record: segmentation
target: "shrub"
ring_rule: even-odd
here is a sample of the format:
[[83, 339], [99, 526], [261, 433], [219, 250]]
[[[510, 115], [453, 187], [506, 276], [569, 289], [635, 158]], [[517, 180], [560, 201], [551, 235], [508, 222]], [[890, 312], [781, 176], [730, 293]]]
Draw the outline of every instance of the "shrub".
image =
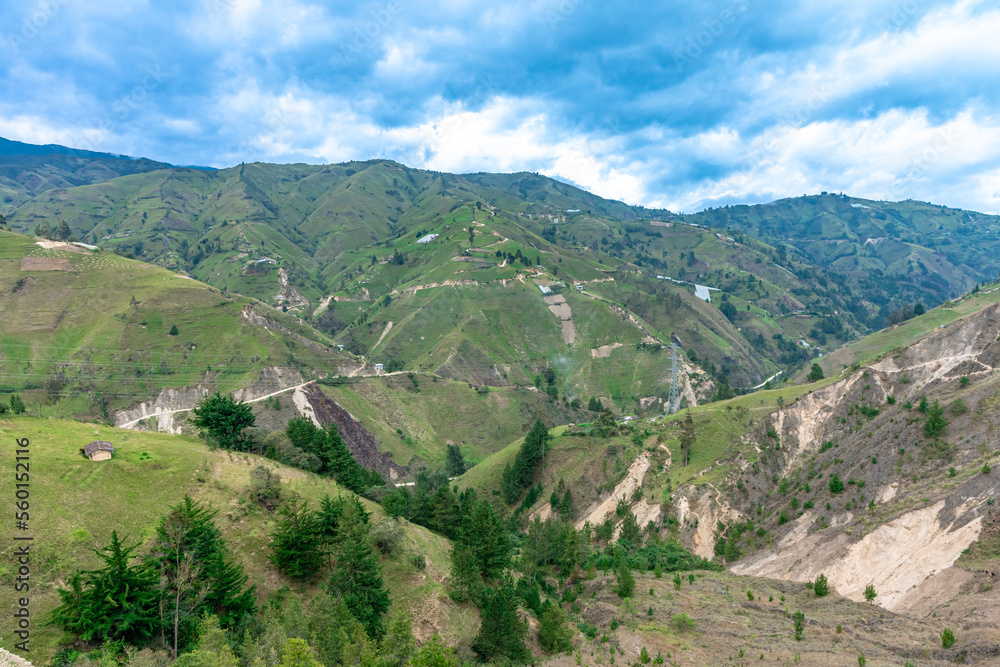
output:
[[398, 552], [405, 538], [404, 532], [402, 528], [395, 519], [388, 518], [381, 521], [370, 529], [370, 534], [373, 544], [382, 554], [389, 555]]
[[792, 616], [794, 624], [794, 636], [797, 641], [801, 641], [804, 629], [805, 619], [804, 613], [801, 611], [797, 611]]
[[813, 585], [813, 589], [817, 597], [821, 597], [826, 596], [829, 592], [829, 586], [828, 581], [824, 574], [817, 575], [817, 577]]
[[949, 628], [945, 628], [941, 633], [942, 648], [947, 649], [954, 645], [956, 640], [953, 631]]
[[828, 484], [830, 492], [834, 494], [838, 494], [842, 492], [844, 488], [844, 485], [838, 474], [832, 473]]
[[957, 398], [951, 403], [950, 410], [953, 415], [959, 415], [964, 414], [969, 412], [969, 408], [962, 398]]
[[177, 326], [174, 323], [169, 331], [169, 335], [174, 336], [175, 336], [179, 335], [179, 331]]
[[683, 632], [693, 630], [696, 628], [696, 621], [685, 612], [681, 612], [672, 617], [671, 623], [676, 630]]

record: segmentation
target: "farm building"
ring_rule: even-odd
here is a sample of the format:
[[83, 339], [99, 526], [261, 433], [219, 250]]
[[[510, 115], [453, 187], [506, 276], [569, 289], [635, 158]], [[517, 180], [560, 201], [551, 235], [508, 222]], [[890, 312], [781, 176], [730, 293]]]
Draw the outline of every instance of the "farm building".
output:
[[104, 441], [94, 441], [89, 443], [81, 450], [86, 457], [93, 461], [110, 460], [115, 449], [110, 442]]

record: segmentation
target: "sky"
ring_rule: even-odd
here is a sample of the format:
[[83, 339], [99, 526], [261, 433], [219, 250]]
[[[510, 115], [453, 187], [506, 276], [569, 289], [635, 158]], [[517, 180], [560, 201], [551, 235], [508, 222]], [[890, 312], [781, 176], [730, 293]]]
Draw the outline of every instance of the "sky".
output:
[[311, 2], [303, 0], [177, 0], [169, 3], [135, 0], [5, 0], [0, 15], [0, 136], [32, 143], [52, 143], [150, 158], [181, 165], [230, 166], [244, 161], [326, 163], [385, 158], [414, 167], [457, 173], [533, 171], [577, 185], [604, 197], [681, 212], [830, 191], [878, 200], [914, 199], [1000, 214], [1000, 3], [979, 1], [900, 0], [657, 2], [570, 0]]

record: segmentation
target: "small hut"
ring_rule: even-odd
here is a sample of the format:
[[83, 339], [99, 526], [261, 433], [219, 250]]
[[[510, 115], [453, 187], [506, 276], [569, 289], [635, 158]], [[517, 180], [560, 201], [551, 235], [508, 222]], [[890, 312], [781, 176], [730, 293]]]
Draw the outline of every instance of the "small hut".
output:
[[115, 449], [110, 442], [97, 440], [87, 444], [82, 450], [83, 454], [89, 459], [93, 461], [110, 460]]

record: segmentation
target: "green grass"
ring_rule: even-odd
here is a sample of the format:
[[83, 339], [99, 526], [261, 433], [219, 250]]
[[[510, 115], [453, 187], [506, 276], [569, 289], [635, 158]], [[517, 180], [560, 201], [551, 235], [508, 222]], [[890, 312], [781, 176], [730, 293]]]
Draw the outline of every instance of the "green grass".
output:
[[[131, 431], [58, 420], [19, 418], [0, 420], [0, 437], [12, 449], [15, 438], [30, 438], [31, 504], [32, 567], [31, 572], [32, 660], [41, 665], [40, 656], [50, 655], [61, 638], [59, 629], [43, 625], [46, 613], [59, 603], [55, 589], [74, 569], [93, 567], [99, 562], [91, 549], [106, 544], [113, 529], [133, 542], [147, 544], [164, 512], [187, 494], [220, 511], [215, 520], [231, 550], [238, 556], [262, 597], [288, 584], [294, 593], [309, 599], [319, 589], [287, 581], [269, 565], [267, 547], [276, 516], [245, 499], [251, 470], [262, 462], [278, 471], [286, 496], [299, 496], [315, 507], [322, 495], [345, 493], [334, 482], [249, 455], [209, 450], [201, 439]], [[408, 543], [429, 558], [426, 572], [411, 574], [402, 558], [383, 558], [384, 573], [395, 604], [405, 604], [415, 616], [415, 624], [425, 622], [438, 626], [451, 641], [471, 637], [476, 628], [475, 614], [465, 605], [438, 603], [445, 592], [440, 580], [448, 572], [448, 540], [404, 522]], [[78, 451], [94, 438], [111, 441], [116, 449], [113, 460], [89, 462]], [[12, 651], [11, 620], [7, 614], [0, 622], [0, 645]], [[9, 472], [0, 485], [6, 498], [14, 498], [13, 462], [7, 461]], [[8, 558], [0, 564], [0, 583], [11, 590], [13, 571]], [[377, 522], [383, 516], [379, 507], [363, 499]], [[7, 531], [0, 542], [5, 550], [10, 548], [12, 533]]]

